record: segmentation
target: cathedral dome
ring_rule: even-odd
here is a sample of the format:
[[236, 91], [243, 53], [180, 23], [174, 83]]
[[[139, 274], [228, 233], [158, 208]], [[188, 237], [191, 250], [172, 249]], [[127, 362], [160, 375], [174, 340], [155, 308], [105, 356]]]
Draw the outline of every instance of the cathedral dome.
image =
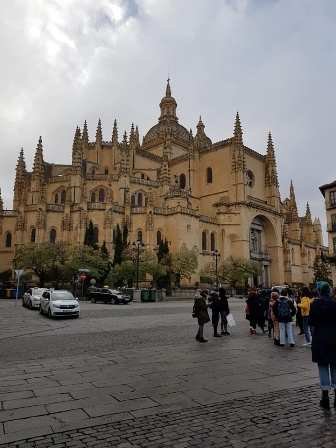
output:
[[167, 79], [166, 94], [162, 99], [160, 103], [160, 108], [161, 112], [158, 123], [151, 128], [144, 137], [143, 142], [143, 147], [151, 146], [164, 140], [166, 134], [170, 133], [172, 140], [179, 142], [183, 145], [189, 146], [190, 142], [189, 132], [186, 128], [178, 123], [178, 119], [176, 113], [177, 104], [175, 98], [171, 96], [170, 80]]

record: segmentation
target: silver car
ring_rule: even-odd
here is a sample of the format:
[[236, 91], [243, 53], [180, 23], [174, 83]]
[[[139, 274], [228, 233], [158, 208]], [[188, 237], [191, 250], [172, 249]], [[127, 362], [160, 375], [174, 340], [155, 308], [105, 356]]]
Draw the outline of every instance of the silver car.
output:
[[49, 318], [58, 317], [62, 317], [69, 316], [73, 317], [78, 318], [80, 313], [80, 307], [78, 299], [74, 297], [72, 293], [66, 290], [51, 290], [47, 290], [42, 294], [40, 306], [40, 313], [48, 315]]
[[22, 301], [22, 305], [30, 309], [39, 309], [40, 307], [40, 300], [42, 295], [46, 290], [46, 288], [41, 288], [36, 287], [28, 289], [25, 293], [24, 293]]

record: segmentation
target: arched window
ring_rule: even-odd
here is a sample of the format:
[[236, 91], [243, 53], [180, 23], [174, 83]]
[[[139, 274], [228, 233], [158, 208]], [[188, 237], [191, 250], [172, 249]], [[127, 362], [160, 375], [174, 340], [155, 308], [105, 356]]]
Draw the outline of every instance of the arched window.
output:
[[91, 203], [95, 203], [96, 201], [96, 194], [97, 193], [93, 192], [91, 194]]
[[58, 204], [59, 200], [59, 196], [57, 192], [55, 195], [55, 204]]
[[213, 231], [210, 236], [210, 249], [211, 251], [215, 251], [216, 247], [215, 240], [215, 235]]
[[56, 238], [57, 234], [55, 229], [51, 229], [49, 233], [49, 241], [51, 244], [55, 244], [56, 240]]
[[159, 245], [161, 243], [162, 239], [162, 235], [160, 230], [158, 230], [157, 233], [157, 245]]
[[113, 228], [112, 235], [112, 242], [115, 243], [116, 237], [116, 230], [117, 229]]
[[142, 242], [143, 242], [143, 239], [142, 230], [138, 230], [137, 235], [137, 241]]
[[136, 201], [135, 200], [135, 196], [136, 195], [132, 194], [131, 199], [131, 206], [133, 206], [134, 208]]
[[208, 167], [206, 171], [206, 179], [208, 184], [211, 183], [213, 183], [213, 172], [211, 167]]
[[179, 178], [179, 182], [180, 186], [181, 189], [185, 189], [186, 187], [186, 177], [184, 173], [182, 173]]
[[64, 190], [63, 189], [60, 195], [61, 196], [60, 199], [61, 203], [64, 204], [66, 200], [66, 191]]
[[105, 203], [105, 191], [104, 189], [100, 189], [99, 192], [98, 196], [99, 198], [99, 202], [103, 203], [104, 201]]
[[94, 227], [93, 235], [93, 239], [94, 243], [98, 243], [99, 239], [99, 230], [97, 226]]
[[34, 226], [31, 230], [31, 242], [34, 243], [35, 243], [36, 239], [36, 229]]
[[5, 236], [5, 246], [6, 248], [10, 248], [12, 245], [12, 236], [11, 232], [7, 232]]
[[291, 250], [291, 259], [292, 265], [295, 265], [295, 252], [293, 247]]
[[137, 197], [137, 205], [138, 207], [142, 207], [143, 205], [143, 196], [142, 192], [138, 192]]
[[107, 175], [108, 175], [109, 171], [107, 167], [106, 167], [104, 171], [104, 174]]
[[202, 251], [206, 251], [207, 249], [207, 235], [206, 231], [203, 231], [202, 234]]

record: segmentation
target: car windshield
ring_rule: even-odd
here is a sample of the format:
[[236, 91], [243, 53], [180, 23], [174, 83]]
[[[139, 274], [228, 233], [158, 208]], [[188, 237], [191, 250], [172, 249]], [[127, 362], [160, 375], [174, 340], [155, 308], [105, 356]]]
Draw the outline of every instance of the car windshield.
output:
[[42, 295], [45, 290], [46, 289], [40, 288], [35, 288], [32, 290], [32, 294], [36, 296], [42, 296]]
[[51, 297], [52, 301], [59, 300], [74, 300], [74, 296], [70, 292], [66, 291], [54, 291], [53, 293], [52, 291]]

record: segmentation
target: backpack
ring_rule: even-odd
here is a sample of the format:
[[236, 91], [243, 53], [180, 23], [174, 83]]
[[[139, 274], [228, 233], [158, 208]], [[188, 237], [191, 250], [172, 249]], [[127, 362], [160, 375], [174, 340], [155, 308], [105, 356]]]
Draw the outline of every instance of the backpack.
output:
[[279, 322], [290, 322], [291, 320], [291, 311], [290, 306], [287, 299], [283, 300], [279, 300], [278, 305], [278, 318]]

